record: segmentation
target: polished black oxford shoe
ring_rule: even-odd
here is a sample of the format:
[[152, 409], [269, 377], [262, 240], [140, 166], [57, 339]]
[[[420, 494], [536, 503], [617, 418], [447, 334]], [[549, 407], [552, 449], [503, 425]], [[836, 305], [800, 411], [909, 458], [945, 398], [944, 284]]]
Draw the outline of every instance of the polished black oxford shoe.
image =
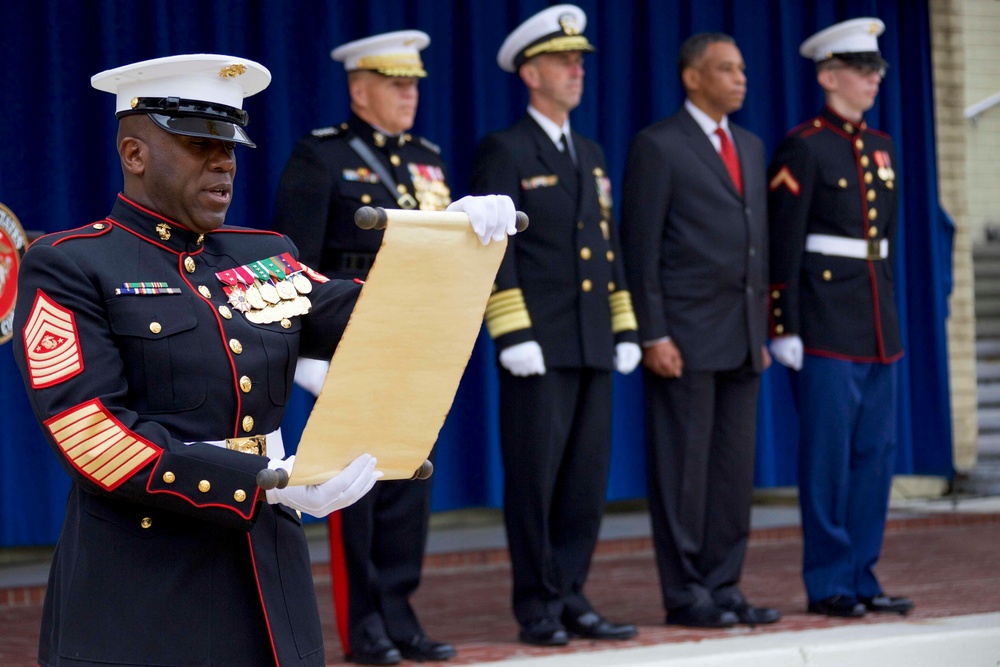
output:
[[402, 662], [402, 655], [393, 643], [386, 638], [380, 638], [345, 655], [345, 661], [367, 665], [394, 665]]
[[619, 624], [610, 622], [594, 611], [590, 611], [574, 618], [563, 616], [563, 624], [570, 635], [595, 640], [624, 640], [629, 639], [637, 635], [638, 631], [635, 625], [626, 623]]
[[841, 595], [837, 595], [814, 602], [810, 602], [808, 606], [808, 612], [834, 617], [856, 618], [865, 616], [866, 612], [866, 607], [858, 599], [851, 596]]
[[712, 604], [698, 604], [669, 610], [666, 619], [667, 625], [675, 625], [700, 628], [728, 628], [735, 625], [740, 621], [736, 613]]
[[565, 628], [558, 622], [552, 619], [542, 619], [522, 627], [519, 634], [519, 640], [524, 643], [539, 646], [565, 646], [568, 642], [568, 635]]
[[431, 661], [443, 661], [455, 656], [456, 652], [453, 644], [433, 641], [425, 635], [420, 634], [407, 641], [394, 641], [403, 658], [408, 660], [420, 662]]
[[757, 607], [744, 600], [728, 604], [720, 604], [720, 608], [724, 609], [736, 614], [739, 623], [746, 625], [752, 626], [775, 623], [782, 618], [781, 612], [777, 609], [765, 607]]
[[871, 598], [860, 598], [860, 601], [868, 611], [874, 612], [906, 614], [913, 609], [913, 603], [909, 598], [903, 597], [893, 597], [882, 594]]

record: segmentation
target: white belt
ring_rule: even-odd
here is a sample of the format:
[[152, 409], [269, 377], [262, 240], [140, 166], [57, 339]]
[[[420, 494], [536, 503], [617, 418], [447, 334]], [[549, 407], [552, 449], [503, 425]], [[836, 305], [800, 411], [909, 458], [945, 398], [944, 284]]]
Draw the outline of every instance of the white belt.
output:
[[264, 436], [255, 436], [252, 438], [232, 438], [221, 440], [204, 440], [184, 443], [190, 445], [196, 442], [202, 442], [214, 446], [246, 452], [252, 450], [246, 445], [249, 441], [257, 439], [263, 439], [266, 447], [261, 453], [271, 459], [284, 459], [285, 455], [283, 445], [283, 441], [280, 427], [271, 433]]
[[887, 259], [889, 247], [888, 239], [884, 238], [880, 240], [873, 239], [869, 240], [843, 237], [820, 234], [809, 234], [806, 238], [806, 251], [827, 255], [868, 260]]

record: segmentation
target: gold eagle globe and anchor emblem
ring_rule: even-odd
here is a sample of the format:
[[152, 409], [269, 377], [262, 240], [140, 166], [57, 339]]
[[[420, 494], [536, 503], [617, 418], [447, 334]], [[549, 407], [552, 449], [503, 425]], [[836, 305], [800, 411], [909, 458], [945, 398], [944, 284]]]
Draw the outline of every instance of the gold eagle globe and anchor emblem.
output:
[[0, 344], [7, 342], [13, 336], [13, 322], [17, 291], [17, 279], [21, 258], [27, 244], [27, 237], [17, 218], [9, 208], [0, 203]]

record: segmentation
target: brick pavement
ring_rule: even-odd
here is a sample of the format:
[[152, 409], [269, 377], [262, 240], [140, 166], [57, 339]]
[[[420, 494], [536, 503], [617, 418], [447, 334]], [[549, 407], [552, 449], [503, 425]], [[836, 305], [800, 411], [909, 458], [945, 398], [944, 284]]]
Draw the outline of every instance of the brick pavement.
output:
[[[613, 645], [626, 647], [894, 621], [899, 617], [870, 615], [862, 620], [838, 620], [804, 614], [805, 598], [798, 573], [802, 544], [797, 526], [754, 530], [744, 570], [743, 590], [753, 603], [780, 608], [786, 617], [776, 625], [753, 629], [742, 627], [730, 630], [690, 630], [665, 626], [649, 537], [621, 539], [602, 542], [596, 555], [587, 592], [597, 608], [611, 619], [633, 621], [641, 627], [638, 638]], [[939, 516], [921, 516], [890, 521], [878, 573], [887, 592], [910, 595], [917, 606], [909, 618], [922, 619], [1000, 611], [1000, 514], [950, 514]], [[514, 658], [610, 648], [608, 644], [576, 640], [560, 650], [531, 647], [516, 642], [516, 626], [509, 611], [510, 577], [506, 554], [500, 549], [428, 556], [422, 587], [413, 601], [429, 634], [435, 638], [454, 642], [460, 654], [446, 665], [459, 665]], [[40, 614], [40, 588], [0, 591], [0, 667], [33, 666]], [[318, 564], [315, 573], [327, 645], [328, 665], [342, 664], [342, 652], [334, 629], [327, 565]]]

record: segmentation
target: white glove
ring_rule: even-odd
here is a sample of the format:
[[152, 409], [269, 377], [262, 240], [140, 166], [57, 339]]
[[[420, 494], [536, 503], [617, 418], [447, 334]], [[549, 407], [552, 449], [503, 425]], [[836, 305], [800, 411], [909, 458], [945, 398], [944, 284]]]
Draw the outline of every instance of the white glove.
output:
[[523, 377], [534, 375], [544, 375], [546, 371], [542, 350], [536, 341], [528, 341], [503, 349], [499, 355], [499, 362], [501, 366], [511, 372], [514, 376]]
[[330, 366], [329, 362], [321, 360], [305, 358], [299, 358], [296, 367], [294, 375], [294, 382], [311, 393], [314, 397], [318, 396], [321, 391], [327, 375]]
[[[384, 473], [375, 470], [376, 459], [369, 454], [363, 454], [357, 458], [335, 477], [321, 484], [300, 486], [291, 486], [266, 490], [266, 499], [269, 504], [282, 504], [320, 518], [354, 503], [366, 494]], [[271, 469], [284, 469], [291, 475], [295, 455], [282, 460], [278, 459], [271, 460], [267, 466]]]
[[614, 362], [615, 369], [622, 374], [630, 374], [637, 366], [642, 358], [642, 349], [638, 344], [630, 342], [622, 342], [615, 345]]
[[502, 241], [505, 236], [513, 236], [516, 232], [516, 210], [510, 197], [505, 195], [485, 195], [481, 196], [467, 196], [449, 204], [446, 210], [451, 212], [458, 211], [468, 213], [473, 229], [483, 245], [487, 245], [490, 241]]
[[803, 344], [801, 338], [794, 334], [773, 339], [770, 343], [770, 349], [772, 357], [783, 365], [797, 371], [801, 370], [803, 361]]

